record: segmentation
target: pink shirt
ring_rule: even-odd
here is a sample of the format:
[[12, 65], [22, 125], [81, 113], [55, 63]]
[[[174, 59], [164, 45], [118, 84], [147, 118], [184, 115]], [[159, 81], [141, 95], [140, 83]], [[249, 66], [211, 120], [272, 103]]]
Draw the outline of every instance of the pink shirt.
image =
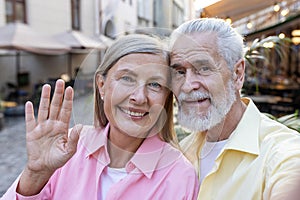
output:
[[[116, 199], [129, 200], [138, 199], [158, 199], [169, 200], [196, 199], [198, 191], [198, 180], [197, 175], [193, 167], [182, 154], [181, 152], [167, 143], [161, 141], [157, 135], [146, 139], [125, 167], [128, 174], [125, 178], [111, 187], [107, 194], [106, 200]], [[59, 200], [76, 199], [80, 200], [84, 199], [91, 200], [95, 200], [100, 199], [99, 195], [101, 186], [100, 177], [104, 170], [111, 161], [107, 152], [107, 137], [109, 126], [102, 130], [86, 126], [82, 131], [76, 154], [61, 168], [55, 172], [41, 192], [35, 196], [25, 197], [16, 193], [16, 189], [18, 182], [18, 178], [1, 199], [6, 200], [12, 200], [16, 199], [23, 200], [37, 200], [46, 199]]]

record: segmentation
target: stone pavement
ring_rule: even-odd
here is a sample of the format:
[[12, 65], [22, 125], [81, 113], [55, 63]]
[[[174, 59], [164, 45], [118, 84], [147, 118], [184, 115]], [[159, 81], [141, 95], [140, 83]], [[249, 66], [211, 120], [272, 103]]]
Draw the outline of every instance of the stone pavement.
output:
[[24, 117], [5, 117], [5, 124], [4, 128], [0, 132], [0, 198], [21, 172], [26, 162], [25, 134], [25, 124]]
[[[5, 123], [4, 128], [0, 132], [0, 197], [1, 197], [21, 172], [25, 166], [27, 157], [26, 152], [26, 142], [25, 119], [22, 115], [21, 117], [5, 117]], [[70, 128], [71, 127], [78, 123], [85, 124], [92, 124], [93, 114], [93, 95], [91, 94], [85, 96], [75, 97], [74, 101], [73, 112], [70, 124]]]

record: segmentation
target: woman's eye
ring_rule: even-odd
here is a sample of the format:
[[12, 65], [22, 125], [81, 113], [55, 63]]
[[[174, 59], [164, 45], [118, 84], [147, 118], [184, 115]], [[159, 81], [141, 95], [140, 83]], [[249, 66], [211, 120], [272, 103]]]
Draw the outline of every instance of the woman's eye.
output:
[[148, 84], [150, 87], [158, 89], [162, 87], [161, 86], [160, 84], [156, 82], [153, 82]]

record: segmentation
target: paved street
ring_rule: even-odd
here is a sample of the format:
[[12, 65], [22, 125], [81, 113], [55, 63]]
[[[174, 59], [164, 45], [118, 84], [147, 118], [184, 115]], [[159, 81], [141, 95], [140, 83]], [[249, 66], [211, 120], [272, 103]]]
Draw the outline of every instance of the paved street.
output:
[[19, 175], [23, 168], [26, 162], [25, 134], [25, 126], [24, 117], [5, 117], [5, 124], [4, 128], [0, 132], [0, 190], [0, 198], [3, 194], [13, 182], [18, 175]]
[[[26, 161], [25, 128], [25, 121], [24, 117], [5, 117], [5, 124], [4, 128], [0, 132], [0, 198], [18, 176], [21, 172], [25, 165]], [[76, 123], [87, 124], [92, 124], [93, 114], [93, 97], [94, 96], [90, 95], [85, 97], [79, 97], [74, 99], [73, 113], [70, 126], [72, 126]]]

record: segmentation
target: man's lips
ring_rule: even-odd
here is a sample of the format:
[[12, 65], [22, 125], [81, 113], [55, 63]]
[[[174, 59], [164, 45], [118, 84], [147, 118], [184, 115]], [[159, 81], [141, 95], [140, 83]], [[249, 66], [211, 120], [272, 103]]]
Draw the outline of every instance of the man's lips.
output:
[[184, 105], [191, 106], [208, 106], [210, 102], [210, 99], [208, 98], [200, 98], [202, 99], [192, 100], [193, 99], [182, 100], [182, 104]]
[[200, 103], [210, 99], [208, 98], [202, 98], [200, 99], [188, 99], [182, 100], [183, 102], [190, 103], [198, 103], [196, 102]]

